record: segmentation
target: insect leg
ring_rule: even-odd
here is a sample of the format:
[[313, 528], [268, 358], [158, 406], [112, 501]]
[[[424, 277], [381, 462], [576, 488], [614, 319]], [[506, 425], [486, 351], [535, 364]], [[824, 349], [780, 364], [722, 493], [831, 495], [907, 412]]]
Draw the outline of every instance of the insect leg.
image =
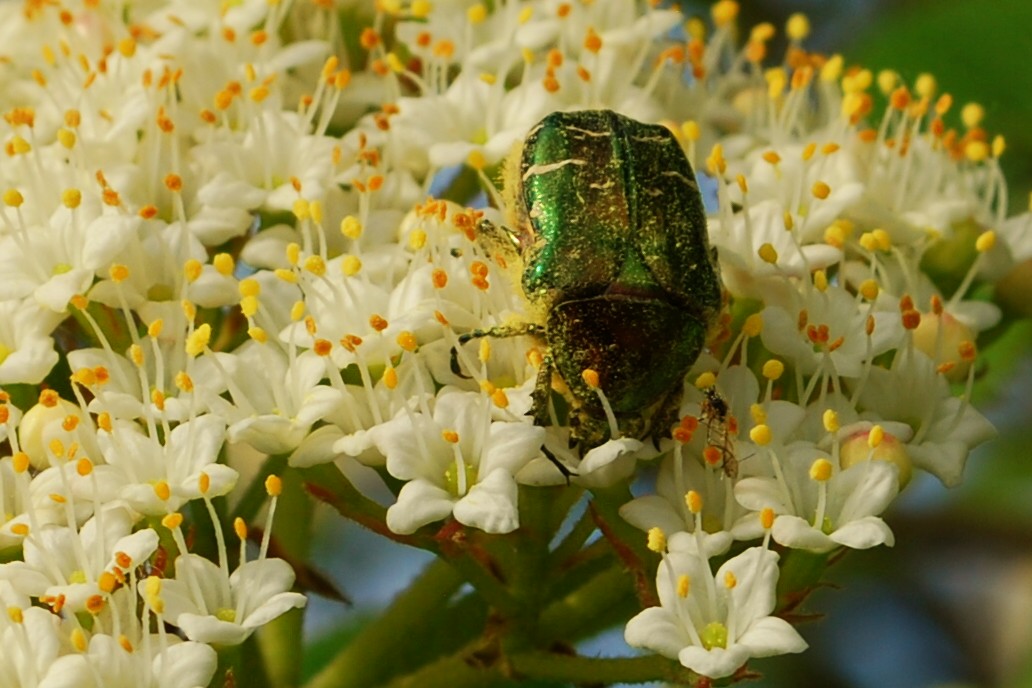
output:
[[[543, 336], [545, 331], [543, 326], [531, 323], [522, 323], [515, 325], [498, 326], [486, 329], [476, 329], [459, 335], [458, 340], [459, 347], [472, 340], [485, 337], [504, 338], [528, 335]], [[463, 374], [458, 358], [458, 347], [452, 347], [450, 354], [450, 368], [453, 374], [469, 380], [471, 376]]]

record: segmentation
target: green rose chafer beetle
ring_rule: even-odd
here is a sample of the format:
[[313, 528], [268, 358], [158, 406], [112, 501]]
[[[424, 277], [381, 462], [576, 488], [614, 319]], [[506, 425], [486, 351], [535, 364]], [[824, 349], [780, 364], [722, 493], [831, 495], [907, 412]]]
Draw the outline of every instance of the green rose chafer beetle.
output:
[[489, 251], [501, 251], [522, 264], [521, 287], [536, 316], [534, 324], [466, 334], [465, 339], [486, 334], [538, 334], [548, 346], [534, 398], [533, 416], [539, 424], [548, 424], [548, 402], [555, 372], [564, 381], [572, 407], [571, 423], [576, 437], [593, 447], [611, 436], [603, 401], [581, 373], [594, 370], [623, 434], [642, 437], [664, 402], [679, 402], [684, 377], [705, 345], [707, 334], [721, 308], [721, 284], [714, 250], [709, 245], [702, 202], [695, 176], [676, 138], [662, 125], [642, 123], [611, 111], [553, 112], [530, 130], [517, 157], [509, 161], [505, 187], [511, 227], [502, 229], [484, 221], [480, 226], [481, 242]]

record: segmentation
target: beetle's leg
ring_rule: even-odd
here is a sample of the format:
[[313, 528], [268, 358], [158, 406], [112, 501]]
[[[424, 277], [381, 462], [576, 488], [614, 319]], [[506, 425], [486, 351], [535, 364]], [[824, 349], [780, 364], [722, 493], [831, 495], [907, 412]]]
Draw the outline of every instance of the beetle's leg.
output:
[[[532, 404], [530, 414], [534, 420], [534, 424], [545, 427], [553, 424], [549, 414], [549, 406], [551, 399], [553, 368], [551, 353], [547, 351], [543, 357], [537, 376], [534, 388], [531, 394]], [[555, 462], [554, 457], [548, 457]]]
[[[538, 336], [543, 336], [545, 331], [543, 326], [531, 323], [522, 323], [515, 325], [498, 326], [486, 329], [476, 329], [459, 335], [458, 340], [459, 347], [472, 340], [485, 337], [504, 338], [527, 335]], [[471, 376], [463, 374], [458, 358], [458, 347], [452, 347], [450, 354], [450, 368], [453, 374], [469, 380]]]

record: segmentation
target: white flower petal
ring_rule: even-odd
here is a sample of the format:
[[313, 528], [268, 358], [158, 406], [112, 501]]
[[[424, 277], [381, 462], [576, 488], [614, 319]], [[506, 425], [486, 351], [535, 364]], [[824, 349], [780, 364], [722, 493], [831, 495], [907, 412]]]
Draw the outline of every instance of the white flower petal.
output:
[[514, 531], [519, 525], [517, 503], [517, 485], [512, 475], [502, 468], [497, 468], [486, 477], [473, 485], [468, 494], [455, 503], [454, 512], [455, 519], [466, 525], [478, 528], [489, 533], [508, 533]]
[[404, 485], [398, 495], [396, 503], [388, 508], [386, 516], [387, 527], [393, 532], [400, 534], [411, 534], [424, 525], [441, 520], [451, 514], [455, 498], [443, 489], [424, 480], [414, 479]]

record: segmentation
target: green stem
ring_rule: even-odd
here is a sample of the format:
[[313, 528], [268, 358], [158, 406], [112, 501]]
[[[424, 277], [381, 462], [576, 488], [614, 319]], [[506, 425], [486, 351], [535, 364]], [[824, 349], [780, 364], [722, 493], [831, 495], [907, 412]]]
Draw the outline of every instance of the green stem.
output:
[[540, 616], [540, 637], [547, 642], [559, 641], [569, 643], [596, 633], [637, 610], [633, 587], [629, 576], [617, 566], [606, 570], [586, 581], [582, 586], [546, 608]]
[[434, 634], [443, 632], [437, 625], [451, 598], [465, 581], [448, 563], [438, 560], [431, 563], [417, 579], [393, 601], [389, 608], [374, 620], [317, 675], [306, 684], [306, 688], [359, 688], [385, 685], [389, 679], [402, 671], [411, 670], [415, 652]]
[[610, 685], [614, 683], [639, 683], [663, 681], [679, 685], [691, 685], [699, 677], [674, 661], [660, 656], [616, 658], [594, 658], [538, 651], [513, 654], [507, 661], [499, 661], [488, 666], [478, 664], [476, 658], [466, 653], [459, 653], [439, 660], [388, 684], [385, 688], [505, 688], [526, 684], [528, 680], [562, 682], [573, 685]]
[[[301, 663], [303, 652], [301, 645], [304, 615], [303, 609], [293, 609], [260, 628], [256, 635], [261, 654], [268, 683], [279, 688], [291, 688], [300, 685]], [[238, 673], [238, 685], [258, 685], [250, 682], [253, 670], [245, 665], [240, 668], [247, 674]]]
[[489, 668], [479, 666], [464, 654], [454, 654], [422, 667], [419, 671], [398, 678], [385, 686], [385, 688], [506, 688], [518, 686], [516, 682], [506, 677], [497, 666]]
[[699, 677], [675, 661], [656, 655], [637, 657], [597, 658], [542, 652], [530, 652], [510, 657], [510, 665], [515, 674], [538, 679], [567, 682], [579, 685], [610, 685], [614, 683], [637, 683], [664, 681], [680, 685], [690, 684]]

